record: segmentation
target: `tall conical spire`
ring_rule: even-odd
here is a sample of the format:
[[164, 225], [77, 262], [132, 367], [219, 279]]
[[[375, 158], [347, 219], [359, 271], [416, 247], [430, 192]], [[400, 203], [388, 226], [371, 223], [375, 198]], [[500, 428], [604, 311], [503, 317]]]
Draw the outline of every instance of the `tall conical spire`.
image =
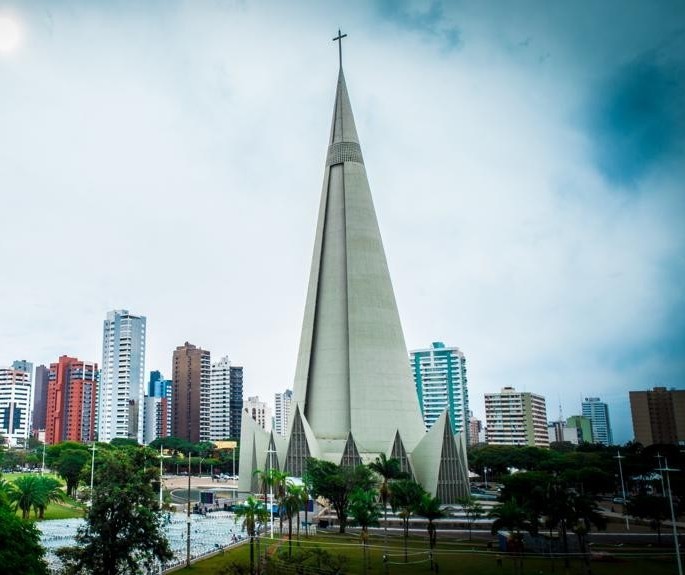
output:
[[343, 70], [340, 68], [338, 76], [334, 109], [329, 144], [332, 145], [343, 142], [350, 142], [359, 144], [359, 141], [350, 102]]
[[425, 432], [410, 371], [407, 352], [364, 164], [344, 75], [341, 67], [339, 71], [314, 250], [294, 387], [294, 396], [315, 435], [327, 442], [321, 451], [341, 453], [351, 431], [360, 452], [383, 452], [392, 441], [398, 427], [409, 450], [416, 444]]
[[[468, 494], [467, 469], [464, 444], [455, 442], [444, 415], [441, 428], [426, 434], [410, 369], [408, 356], [341, 64], [339, 71], [331, 129], [294, 385], [294, 404], [284, 445], [244, 415], [241, 436], [241, 490], [251, 490], [250, 479], [255, 469], [264, 469], [268, 446], [272, 440], [286, 471], [297, 476], [304, 472], [308, 457], [322, 458], [337, 464], [350, 465], [369, 462], [392, 446], [391, 452], [433, 494], [445, 494], [445, 504]], [[339, 31], [338, 42], [344, 37]]]

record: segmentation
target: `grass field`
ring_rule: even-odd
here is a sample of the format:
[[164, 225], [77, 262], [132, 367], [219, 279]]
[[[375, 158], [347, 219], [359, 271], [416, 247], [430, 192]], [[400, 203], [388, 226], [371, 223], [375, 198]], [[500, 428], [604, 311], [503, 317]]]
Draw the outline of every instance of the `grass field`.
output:
[[[438, 535], [438, 544], [433, 556], [440, 574], [514, 575], [520, 572], [511, 557], [486, 549], [485, 542], [449, 539]], [[408, 563], [404, 563], [403, 538], [394, 536], [388, 540], [389, 562], [385, 565], [383, 561], [384, 548], [382, 535], [371, 535], [369, 545], [368, 573], [382, 575], [406, 575], [431, 572], [426, 538], [410, 537], [408, 544]], [[613, 554], [602, 561], [592, 560], [592, 572], [596, 575], [642, 575], [647, 572], [651, 575], [671, 574], [675, 572], [675, 558], [653, 549], [623, 549], [620, 554]], [[335, 555], [344, 555], [347, 559], [345, 574], [364, 574], [363, 553], [356, 534], [342, 535], [331, 533], [301, 539], [299, 545], [294, 539], [292, 544], [293, 552], [317, 546]], [[224, 569], [234, 563], [249, 566], [249, 545], [244, 545], [239, 548], [197, 563], [176, 573], [188, 575], [206, 575], [231, 572]], [[570, 569], [566, 573], [562, 560], [529, 555], [523, 558], [523, 572], [537, 575], [548, 574], [585, 575], [585, 567], [578, 557], [571, 560]], [[277, 547], [287, 550], [287, 540], [276, 540], [272, 543], [268, 537], [260, 542], [261, 554], [272, 556]], [[276, 572], [285, 574], [293, 571], [282, 565]]]

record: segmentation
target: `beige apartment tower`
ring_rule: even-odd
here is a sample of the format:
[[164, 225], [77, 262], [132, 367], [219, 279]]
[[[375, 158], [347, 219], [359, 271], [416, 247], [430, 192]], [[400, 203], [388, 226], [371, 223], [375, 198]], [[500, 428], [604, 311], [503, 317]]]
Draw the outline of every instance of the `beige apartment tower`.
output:
[[493, 445], [524, 445], [542, 447], [549, 447], [549, 440], [545, 397], [529, 392], [518, 392], [512, 387], [503, 387], [500, 393], [485, 393], [486, 428], [486, 443]]
[[186, 342], [183, 346], [179, 346], [173, 353], [172, 398], [172, 435], [194, 443], [201, 441], [208, 441], [210, 437], [210, 395], [211, 375], [210, 352]]
[[685, 445], [685, 390], [668, 389], [664, 387], [656, 387], [650, 391], [633, 391], [629, 392], [632, 420], [635, 440], [645, 446], [656, 444], [674, 444]]

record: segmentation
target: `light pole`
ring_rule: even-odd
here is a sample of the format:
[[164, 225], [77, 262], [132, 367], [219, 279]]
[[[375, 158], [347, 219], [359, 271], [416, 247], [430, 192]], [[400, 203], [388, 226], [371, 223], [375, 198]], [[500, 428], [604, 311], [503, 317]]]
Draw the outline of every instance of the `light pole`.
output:
[[[274, 536], [274, 527], [273, 504], [273, 480], [269, 480], [269, 493], [270, 515], [270, 536], [272, 540]], [[269, 455], [269, 473], [273, 476], [273, 454], [275, 452], [270, 446], [266, 453]]]
[[163, 503], [163, 487], [162, 483], [163, 473], [163, 458], [170, 457], [163, 454], [163, 447], [160, 443], [160, 474], [159, 479], [160, 483], [159, 494], [159, 506], [161, 511]]
[[43, 475], [45, 471], [45, 462], [46, 446], [44, 441], [43, 445], [42, 454], [42, 460], [41, 475]]
[[668, 465], [667, 458], [664, 458], [665, 463], [665, 467], [659, 468], [659, 472], [666, 473], [666, 480], [668, 491], [672, 526], [678, 571], [678, 575], [683, 575], [683, 571], [682, 567], [676, 522], [672, 497], [670, 482], [670, 476], [669, 472], [676, 471], [680, 471], [677, 469], [669, 468]]
[[190, 550], [191, 546], [190, 542], [191, 532], [191, 505], [190, 501], [191, 495], [191, 453], [189, 450], [188, 455], [188, 477], [187, 500], [187, 530], [186, 553], [186, 567], [191, 567], [190, 556]]
[[199, 475], [200, 479], [202, 477], [201, 470], [202, 462], [207, 458], [203, 457], [200, 459], [199, 468]]
[[[664, 473], [660, 473], [660, 479], [662, 490], [662, 496], [665, 496], [665, 490], [663, 474]], [[657, 458], [658, 462], [658, 466], [657, 470], [663, 467], [662, 466], [661, 460], [663, 456], [662, 457], [660, 453], [657, 453], [657, 455], [653, 457]]]
[[92, 506], [93, 497], [94, 477], [94, 460], [96, 448], [95, 446], [95, 442], [94, 440], [91, 449], [92, 453], [91, 466], [90, 489], [90, 505]]
[[626, 509], [627, 505], [625, 489], [624, 478], [623, 476], [621, 460], [625, 458], [625, 457], [621, 455], [619, 450], [617, 450], [617, 456], [613, 457], [618, 460], [620, 477], [621, 483], [623, 502], [624, 511], [626, 524], [626, 529], [628, 530], [630, 529], [629, 525], [629, 521], [628, 514]]

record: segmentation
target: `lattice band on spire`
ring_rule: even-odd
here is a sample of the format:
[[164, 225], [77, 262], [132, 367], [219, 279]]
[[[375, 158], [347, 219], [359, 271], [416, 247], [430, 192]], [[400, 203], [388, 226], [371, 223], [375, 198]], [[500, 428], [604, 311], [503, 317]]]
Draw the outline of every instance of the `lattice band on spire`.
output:
[[355, 162], [363, 164], [363, 159], [361, 149], [359, 144], [355, 142], [337, 142], [329, 146], [327, 155], [326, 166], [330, 166], [347, 162]]

